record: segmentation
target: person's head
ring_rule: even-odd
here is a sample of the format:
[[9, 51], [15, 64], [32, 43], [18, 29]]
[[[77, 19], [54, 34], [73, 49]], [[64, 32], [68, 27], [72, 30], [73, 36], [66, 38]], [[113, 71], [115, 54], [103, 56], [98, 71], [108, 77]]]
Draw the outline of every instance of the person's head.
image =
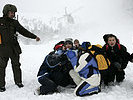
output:
[[74, 45], [75, 47], [79, 47], [80, 45], [79, 40], [77, 39], [74, 40]]
[[73, 42], [73, 39], [71, 38], [65, 38], [65, 41], [69, 41]]
[[91, 44], [90, 42], [83, 42], [81, 46], [82, 49], [87, 50], [88, 50], [88, 47], [92, 45]]
[[62, 49], [63, 45], [64, 44], [59, 44], [55, 46], [54, 49], [55, 51], [61, 49]]
[[107, 44], [112, 47], [115, 46], [116, 43], [118, 43], [118, 40], [116, 36], [112, 34], [105, 34], [103, 37], [106, 44]]
[[15, 6], [11, 4], [6, 4], [3, 9], [3, 16], [9, 17], [9, 18], [13, 19], [15, 16], [15, 12], [17, 12], [17, 10], [16, 6]]
[[72, 41], [66, 40], [68, 41], [65, 41], [64, 45], [66, 49], [70, 49], [74, 46], [73, 45]]
[[108, 41], [109, 46], [113, 47], [114, 45], [115, 47], [116, 42], [116, 38], [114, 37], [110, 37], [109, 36]]

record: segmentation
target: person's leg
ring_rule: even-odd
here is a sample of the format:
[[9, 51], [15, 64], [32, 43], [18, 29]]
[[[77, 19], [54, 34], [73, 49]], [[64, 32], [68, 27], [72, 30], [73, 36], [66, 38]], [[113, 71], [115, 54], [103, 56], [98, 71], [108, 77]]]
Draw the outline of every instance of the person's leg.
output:
[[109, 82], [113, 83], [115, 79], [116, 74], [116, 70], [117, 70], [114, 66], [113, 64], [109, 67], [107, 75], [108, 77], [107, 81], [108, 79], [108, 84]]
[[[10, 57], [12, 66], [12, 69], [13, 71], [15, 84], [19, 86], [19, 83], [21, 85], [22, 83], [22, 74], [20, 66], [21, 66], [20, 61], [19, 63], [20, 56], [18, 55], [12, 55], [14, 56]], [[22, 87], [23, 87], [24, 86], [22, 86]], [[21, 87], [21, 86], [20, 86], [20, 87]]]
[[0, 90], [1, 92], [5, 91], [5, 71], [7, 64], [7, 63], [9, 59], [8, 57], [0, 57]]
[[125, 74], [124, 70], [120, 70], [122, 71], [117, 71], [116, 76], [116, 82], [122, 82], [125, 78]]
[[39, 78], [38, 79], [39, 83], [41, 84], [40, 89], [40, 93], [41, 95], [45, 95], [50, 93], [54, 93], [57, 89], [57, 85], [51, 80], [47, 77], [43, 76]]
[[76, 73], [73, 69], [69, 71], [69, 74], [77, 86], [78, 85], [79, 85], [82, 80], [77, 72]]
[[108, 86], [110, 82], [114, 82], [115, 76], [115, 72], [114, 74], [113, 70], [107, 70], [109, 69], [101, 71], [100, 70], [101, 76], [101, 81], [103, 81], [104, 85], [107, 86]]
[[100, 92], [99, 87], [97, 86], [93, 86], [88, 83], [84, 81], [81, 81], [81, 82], [76, 88], [74, 92], [75, 95], [78, 96], [85, 96], [87, 95], [98, 94], [96, 93]]
[[64, 73], [60, 71], [53, 71], [55, 72], [51, 72], [50, 75], [50, 79], [58, 85], [65, 87], [70, 84], [70, 80], [68, 74]]

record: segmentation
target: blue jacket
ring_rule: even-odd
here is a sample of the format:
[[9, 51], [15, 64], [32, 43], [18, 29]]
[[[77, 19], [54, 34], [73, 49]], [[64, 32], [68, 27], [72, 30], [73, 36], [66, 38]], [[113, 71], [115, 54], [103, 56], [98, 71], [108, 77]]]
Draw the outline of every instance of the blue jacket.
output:
[[99, 72], [97, 64], [94, 58], [89, 55], [89, 53], [82, 54], [79, 59], [77, 57], [75, 52], [71, 50], [69, 52], [68, 50], [66, 54], [69, 60], [70, 60], [72, 65], [76, 72], [78, 72], [80, 76], [87, 79], [88, 78], [92, 75], [95, 74], [99, 74]]
[[68, 65], [66, 63], [68, 62], [67, 58], [65, 58], [63, 57], [67, 55], [63, 53], [65, 52], [61, 50], [59, 50], [55, 52], [52, 52], [46, 56], [38, 72], [37, 76], [40, 76], [38, 77], [46, 75], [48, 76], [52, 71], [64, 71], [65, 69], [64, 65]]
[[76, 67], [77, 63], [77, 57], [76, 52], [72, 50], [68, 50], [67, 52], [66, 50], [66, 54], [71, 63], [73, 68], [74, 68], [75, 65]]
[[[61, 50], [57, 50], [56, 52], [52, 52], [46, 56], [40, 68], [37, 76], [40, 76], [49, 74], [50, 70], [51, 69], [55, 69], [53, 68], [60, 66], [58, 65], [63, 63], [59, 60], [62, 59], [60, 57], [62, 53], [63, 55], [63, 51]], [[49, 61], [50, 60], [52, 61]], [[51, 64], [50, 65], [50, 63], [51, 63]]]

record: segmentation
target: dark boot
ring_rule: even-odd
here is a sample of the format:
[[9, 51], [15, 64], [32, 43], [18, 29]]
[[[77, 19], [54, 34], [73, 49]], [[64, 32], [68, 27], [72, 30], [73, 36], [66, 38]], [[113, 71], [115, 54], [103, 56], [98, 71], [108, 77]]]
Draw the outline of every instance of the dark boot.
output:
[[16, 85], [20, 88], [24, 87], [25, 86], [21, 83], [16, 83]]
[[0, 92], [3, 92], [7, 89], [5, 87], [0, 87]]

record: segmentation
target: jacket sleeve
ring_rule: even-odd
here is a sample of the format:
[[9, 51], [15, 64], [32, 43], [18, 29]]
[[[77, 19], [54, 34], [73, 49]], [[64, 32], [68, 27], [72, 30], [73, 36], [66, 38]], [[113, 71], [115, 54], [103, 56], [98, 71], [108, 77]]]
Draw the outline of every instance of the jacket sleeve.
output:
[[16, 20], [15, 20], [14, 24], [15, 22], [16, 31], [20, 33], [22, 35], [29, 38], [35, 39], [37, 36], [30, 32], [26, 29]]
[[133, 52], [130, 57], [130, 62], [133, 58]]
[[121, 56], [122, 60], [121, 65], [122, 63], [122, 69], [125, 69], [128, 63], [129, 60], [130, 62], [130, 55], [127, 51], [126, 47], [122, 45], [121, 46]]
[[102, 48], [102, 51], [105, 55], [106, 53], [106, 46], [105, 44]]
[[48, 73], [48, 66], [46, 64], [46, 57], [45, 59], [40, 67], [39, 71], [38, 72], [37, 77], [40, 76], [44, 75], [44, 74]]

